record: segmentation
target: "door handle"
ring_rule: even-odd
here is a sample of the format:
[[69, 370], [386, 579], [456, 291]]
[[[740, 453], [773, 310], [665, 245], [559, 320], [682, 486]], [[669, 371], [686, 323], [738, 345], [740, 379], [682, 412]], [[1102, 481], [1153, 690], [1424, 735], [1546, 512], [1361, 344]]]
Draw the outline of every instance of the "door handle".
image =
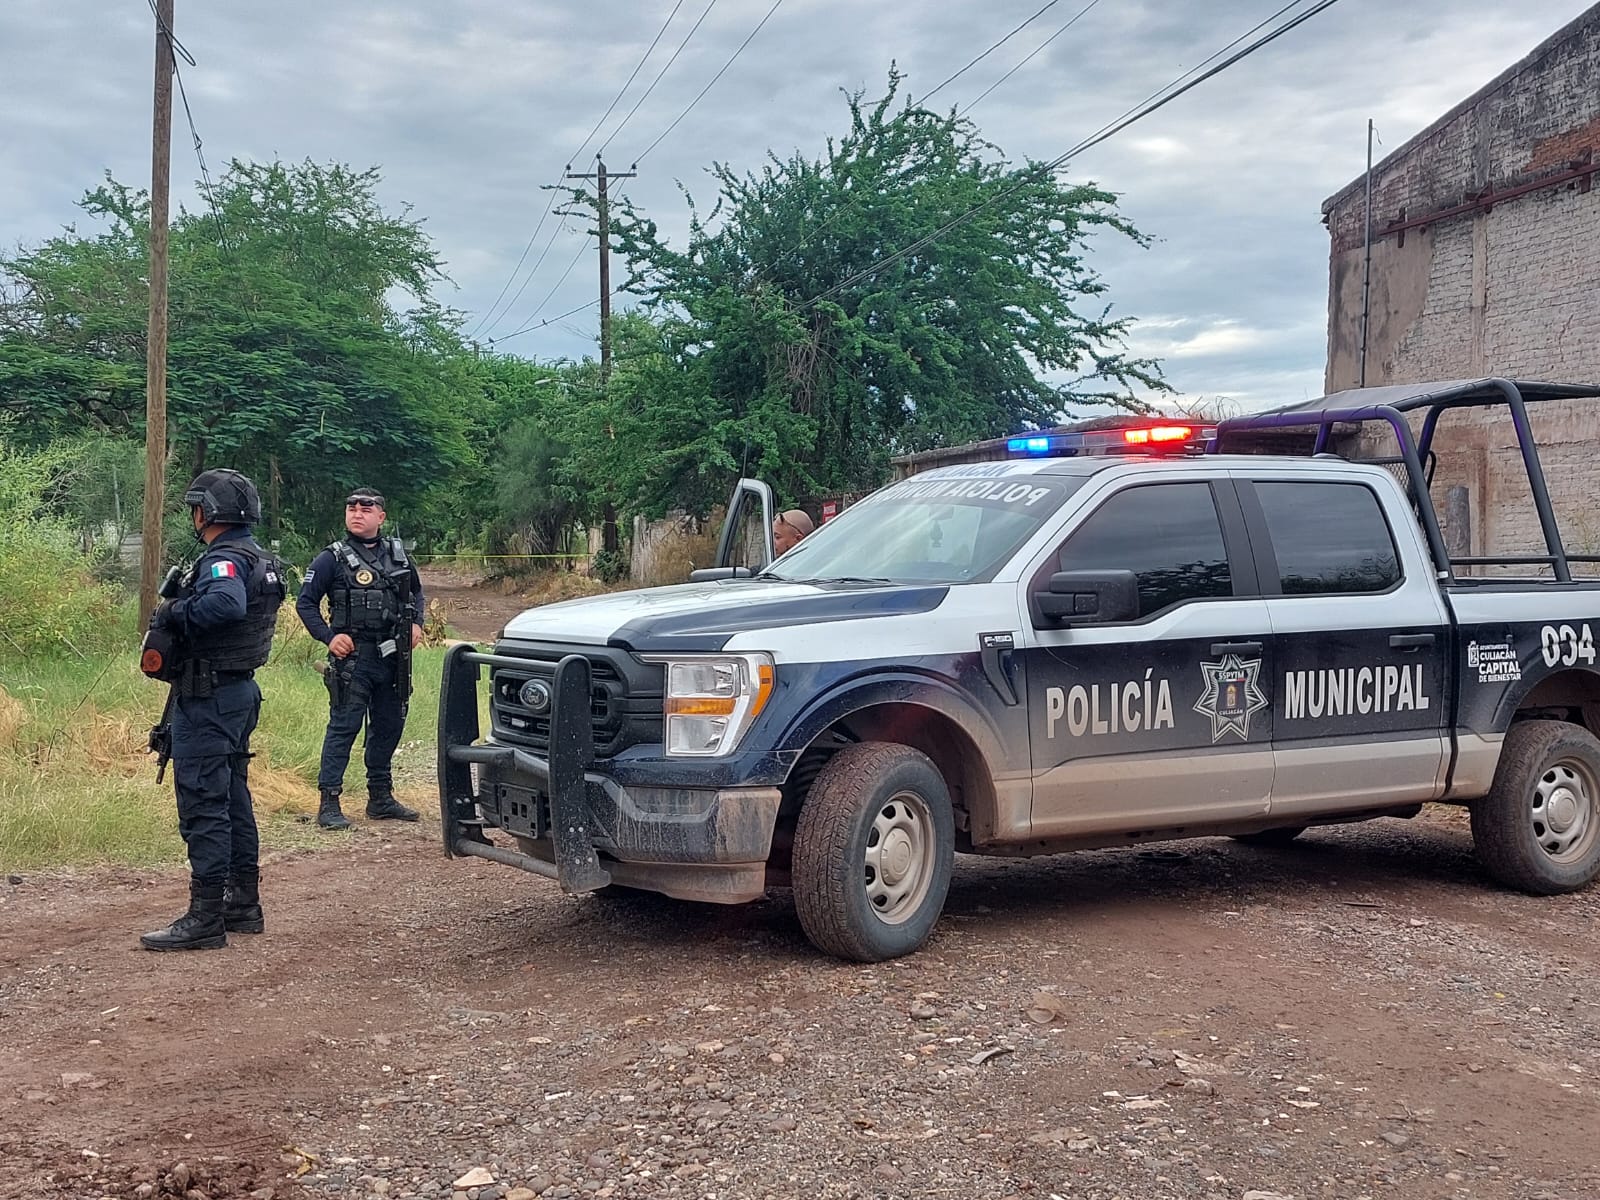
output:
[[1391, 648], [1409, 650], [1415, 650], [1435, 645], [1436, 635], [1432, 633], [1417, 633], [1415, 634], [1394, 634], [1389, 637], [1388, 643]]
[[1239, 642], [1219, 642], [1211, 644], [1210, 651], [1211, 656], [1230, 655], [1260, 654], [1263, 649], [1263, 643], [1259, 641], [1243, 641]]

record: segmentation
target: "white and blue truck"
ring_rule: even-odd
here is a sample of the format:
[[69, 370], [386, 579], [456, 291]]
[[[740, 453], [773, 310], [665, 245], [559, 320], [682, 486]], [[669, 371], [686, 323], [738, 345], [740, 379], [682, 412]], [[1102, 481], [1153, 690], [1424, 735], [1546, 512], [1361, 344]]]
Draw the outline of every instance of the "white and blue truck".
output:
[[[787, 886], [807, 936], [826, 953], [871, 962], [916, 951], [937, 924], [957, 854], [1025, 856], [1211, 835], [1284, 842], [1313, 825], [1417, 814], [1427, 802], [1468, 806], [1479, 859], [1498, 883], [1543, 895], [1583, 888], [1600, 872], [1600, 579], [1579, 577], [1597, 561], [1564, 548], [1528, 419], [1528, 406], [1552, 400], [1600, 401], [1600, 388], [1491, 379], [1353, 391], [1222, 423], [1204, 438], [1135, 435], [1112, 454], [1041, 434], [1017, 438], [1015, 458], [929, 470], [876, 491], [765, 567], [708, 569], [689, 583], [545, 605], [512, 619], [490, 651], [459, 644], [448, 655], [441, 694], [438, 757], [444, 849], [549, 876], [569, 892], [637, 890], [704, 902], [741, 903]], [[1469, 558], [1449, 553], [1429, 491], [1441, 414], [1495, 407], [1516, 427], [1544, 545], [1525, 555]], [[1373, 462], [1334, 456], [1342, 432], [1386, 428], [1397, 451]], [[759, 503], [771, 529], [771, 492], [743, 481], [732, 506]], [[489, 728], [480, 729], [480, 695], [486, 685]]]

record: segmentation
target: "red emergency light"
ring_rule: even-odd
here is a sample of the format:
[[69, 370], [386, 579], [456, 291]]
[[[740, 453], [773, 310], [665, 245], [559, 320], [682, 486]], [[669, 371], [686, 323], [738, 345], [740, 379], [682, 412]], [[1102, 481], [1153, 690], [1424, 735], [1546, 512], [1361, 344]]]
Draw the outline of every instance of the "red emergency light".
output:
[[1123, 431], [1124, 440], [1130, 445], [1141, 445], [1162, 444], [1188, 441], [1193, 435], [1193, 428], [1185, 425], [1164, 425], [1141, 428], [1131, 428]]

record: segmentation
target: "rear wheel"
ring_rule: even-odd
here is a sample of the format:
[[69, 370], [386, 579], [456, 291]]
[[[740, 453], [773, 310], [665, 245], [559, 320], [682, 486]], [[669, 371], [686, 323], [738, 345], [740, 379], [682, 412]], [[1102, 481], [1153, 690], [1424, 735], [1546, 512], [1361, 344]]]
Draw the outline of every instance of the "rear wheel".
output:
[[1554, 894], [1578, 890], [1600, 874], [1600, 741], [1580, 726], [1554, 720], [1530, 720], [1513, 725], [1507, 734], [1491, 791], [1471, 805], [1471, 821], [1476, 852], [1487, 871], [1500, 883], [1535, 894]]
[[1245, 844], [1271, 847], [1288, 845], [1306, 831], [1307, 826], [1287, 826], [1244, 834], [1232, 835], [1233, 839]]
[[793, 852], [792, 883], [798, 917], [809, 939], [821, 950], [848, 959], [870, 963], [900, 956], [918, 949], [932, 933], [947, 895], [953, 865], [954, 823], [948, 789], [939, 771], [925, 755], [910, 747], [886, 743], [861, 743], [835, 753], [819, 773], [800, 811]]

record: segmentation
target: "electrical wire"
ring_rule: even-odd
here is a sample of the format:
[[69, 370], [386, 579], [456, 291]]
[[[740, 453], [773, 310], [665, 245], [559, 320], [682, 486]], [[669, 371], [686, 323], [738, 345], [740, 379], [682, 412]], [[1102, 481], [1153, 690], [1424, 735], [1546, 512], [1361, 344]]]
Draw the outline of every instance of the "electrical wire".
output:
[[[1247, 45], [1215, 66], [1196, 75], [1193, 67], [1174, 83], [1189, 79], [1180, 86], [1170, 84], [1054, 159], [1023, 172], [1011, 186], [974, 205], [923, 237], [826, 289], [801, 305], [801, 309], [808, 308], [856, 284], [864, 281], [915, 253], [985, 209], [1058, 169], [1079, 154], [1101, 143], [1213, 77], [1335, 4], [1339, 0], [1319, 0], [1313, 7]], [[1295, 0], [1255, 27], [1260, 29], [1303, 1]], [[1248, 32], [1205, 61], [1210, 62], [1249, 36]]]
[[[543, 298], [522, 327], [513, 333], [488, 339], [491, 345], [495, 345], [530, 329], [537, 328], [561, 318], [552, 318], [548, 321], [539, 321], [538, 317], [570, 275], [589, 247], [595, 235], [591, 234], [584, 237], [577, 251], [556, 283]], [[598, 298], [592, 303], [599, 304]], [[583, 311], [581, 307], [573, 311]]]
[[917, 105], [923, 105], [946, 86], [959, 78], [993, 52], [1057, 4], [1060, 0], [1050, 0], [1046, 4], [947, 78], [918, 100]]
[[217, 226], [219, 242], [226, 250], [228, 245], [226, 227], [216, 199], [216, 191], [204, 153], [203, 142], [198, 132], [187, 96], [181, 72], [174, 62], [174, 75], [191, 135], [202, 178], [204, 195]]
[[717, 4], [718, 0], [710, 0], [699, 18], [662, 69], [620, 124], [611, 132], [601, 150], [602, 154], [612, 140], [619, 136], [673, 65]]
[[[493, 339], [491, 343], [497, 345], [510, 339], [545, 327], [558, 322], [592, 307], [597, 307], [602, 301], [598, 297], [558, 315], [535, 322], [529, 324], [497, 339]], [[614, 290], [611, 295], [616, 295], [618, 291]]]
[[594, 138], [640, 72], [685, 1], [678, 0], [624, 85], [591, 132], [580, 149], [573, 157], [576, 158]]
[[1012, 77], [1018, 71], [1069, 29], [1100, 2], [1100, 0], [1091, 1], [1031, 52], [965, 106], [960, 112], [964, 116], [982, 100]]
[[[544, 260], [554, 239], [554, 235], [517, 292], [496, 316], [496, 311], [525, 263], [553, 207], [556, 191], [553, 186], [547, 204], [514, 267], [494, 301], [469, 332], [469, 337], [490, 333], [509, 313]], [[658, 44], [685, 1], [677, 0], [649, 46], [622, 87], [584, 141], [570, 157], [566, 168], [583, 153], [620, 102]]]
[[159, 32], [164, 34], [175, 53], [185, 61], [191, 67], [197, 66], [197, 62], [181, 41], [177, 39], [171, 28], [162, 18], [155, 0], [147, 0], [148, 6], [156, 21]]
[[773, 4], [729, 59], [689, 104], [645, 150], [633, 160], [633, 166], [637, 167], [689, 114], [733, 64], [785, 1], [775, 0]]

